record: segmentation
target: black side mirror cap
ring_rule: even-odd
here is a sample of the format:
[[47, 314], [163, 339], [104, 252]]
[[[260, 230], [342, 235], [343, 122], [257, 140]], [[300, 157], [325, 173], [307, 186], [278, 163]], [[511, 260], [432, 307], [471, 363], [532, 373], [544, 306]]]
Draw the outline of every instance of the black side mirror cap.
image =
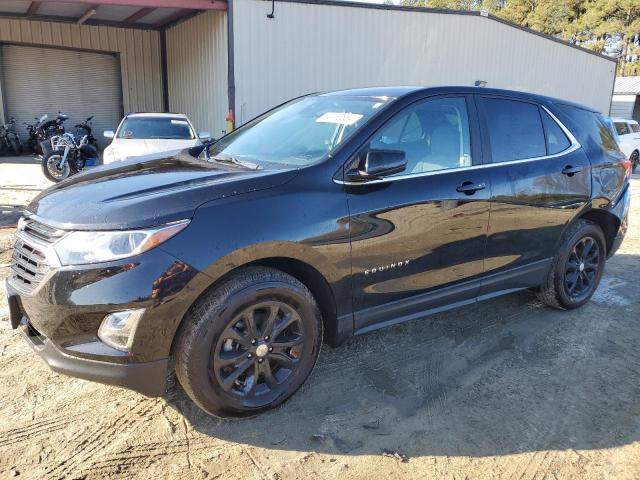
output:
[[190, 155], [194, 157], [198, 157], [205, 149], [214, 144], [218, 140], [211, 138], [210, 138], [200, 144], [190, 148], [189, 151]]
[[394, 150], [368, 150], [361, 158], [358, 167], [347, 172], [347, 176], [350, 181], [357, 181], [378, 180], [390, 175], [402, 172], [406, 169], [407, 161], [406, 156], [404, 151]]

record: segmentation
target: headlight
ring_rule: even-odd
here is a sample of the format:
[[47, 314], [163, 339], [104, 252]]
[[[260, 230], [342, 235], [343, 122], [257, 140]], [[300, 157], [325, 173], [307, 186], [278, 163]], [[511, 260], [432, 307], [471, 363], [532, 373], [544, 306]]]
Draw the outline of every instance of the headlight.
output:
[[77, 265], [111, 261], [136, 255], [151, 249], [164, 242], [178, 233], [188, 225], [189, 219], [149, 229], [124, 231], [75, 231], [67, 235], [53, 246], [62, 265]]

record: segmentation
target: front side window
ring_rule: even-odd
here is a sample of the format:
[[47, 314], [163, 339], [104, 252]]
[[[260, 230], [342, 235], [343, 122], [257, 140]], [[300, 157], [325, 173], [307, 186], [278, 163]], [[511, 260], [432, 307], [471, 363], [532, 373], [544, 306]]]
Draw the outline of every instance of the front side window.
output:
[[290, 102], [261, 116], [221, 139], [210, 147], [208, 153], [213, 160], [228, 161], [236, 160], [254, 163], [260, 167], [268, 164], [272, 167], [295, 166], [303, 167], [319, 161], [341, 144], [369, 120], [375, 114], [394, 100], [388, 97], [368, 97], [332, 95], [320, 95], [307, 97]]
[[407, 164], [405, 171], [395, 175], [402, 175], [471, 166], [471, 149], [468, 116], [465, 99], [460, 97], [434, 99], [418, 102], [394, 116], [373, 138], [369, 145], [369, 150], [399, 150], [405, 153]]
[[188, 121], [183, 118], [178, 117], [174, 118], [168, 117], [128, 117], [123, 122], [117, 133], [117, 138], [122, 139], [159, 139], [182, 140], [192, 140], [196, 138], [194, 133]]
[[618, 135], [623, 135], [631, 133], [628, 124], [625, 122], [615, 122], [616, 132], [617, 130]]
[[541, 157], [546, 155], [546, 142], [538, 106], [533, 104], [514, 100], [487, 98], [482, 98], [491, 148], [492, 159], [494, 163]]

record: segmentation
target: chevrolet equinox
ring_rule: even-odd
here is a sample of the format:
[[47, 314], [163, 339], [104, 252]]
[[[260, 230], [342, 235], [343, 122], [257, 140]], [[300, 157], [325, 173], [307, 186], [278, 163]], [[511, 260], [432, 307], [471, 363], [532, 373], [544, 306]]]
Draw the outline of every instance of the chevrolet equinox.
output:
[[589, 300], [599, 284], [606, 261], [619, 247], [627, 228], [630, 167], [600, 113], [572, 102], [510, 91], [464, 87], [419, 88], [397, 87], [361, 89], [310, 95], [290, 101], [258, 117], [217, 141], [172, 155], [118, 162], [73, 177], [42, 192], [27, 208], [18, 225], [11, 273], [7, 283], [11, 322], [54, 371], [132, 389], [149, 396], [163, 396], [168, 371], [174, 368], [180, 384], [197, 405], [213, 415], [228, 416], [250, 415], [283, 403], [306, 381], [316, 362], [323, 341], [336, 346], [351, 336], [522, 289], [534, 289], [543, 302], [558, 309], [577, 309]]

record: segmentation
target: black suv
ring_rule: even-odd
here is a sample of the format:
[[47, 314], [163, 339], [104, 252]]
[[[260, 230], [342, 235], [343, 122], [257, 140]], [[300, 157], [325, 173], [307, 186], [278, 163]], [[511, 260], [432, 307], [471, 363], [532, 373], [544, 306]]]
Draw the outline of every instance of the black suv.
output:
[[166, 158], [119, 162], [78, 175], [45, 191], [31, 203], [19, 224], [8, 290], [11, 320], [54, 371], [121, 386], [152, 396], [163, 395], [169, 366], [174, 364], [179, 383], [200, 407], [215, 415], [248, 415], [281, 404], [303, 384], [315, 365], [323, 340], [335, 346], [350, 336], [521, 289], [534, 288], [545, 303], [564, 310], [582, 306], [595, 293], [607, 259], [619, 247], [627, 227], [630, 167], [599, 112], [565, 101], [510, 91], [461, 87], [425, 88], [398, 87], [361, 89], [306, 96], [277, 107], [212, 144]]

